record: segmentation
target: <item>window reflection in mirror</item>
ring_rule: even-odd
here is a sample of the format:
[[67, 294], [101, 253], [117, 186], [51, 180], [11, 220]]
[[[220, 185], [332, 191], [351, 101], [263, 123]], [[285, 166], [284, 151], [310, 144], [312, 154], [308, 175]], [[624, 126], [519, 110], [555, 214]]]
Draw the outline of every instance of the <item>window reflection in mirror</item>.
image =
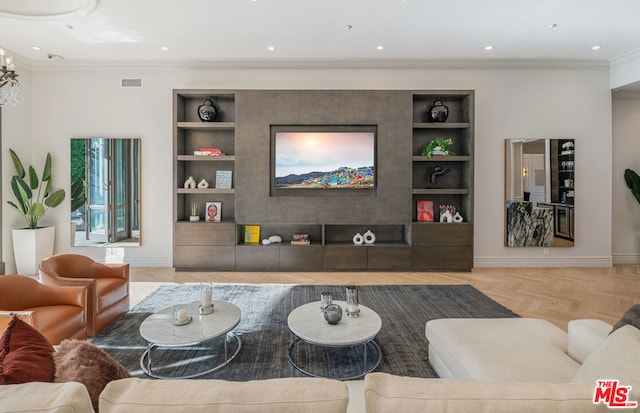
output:
[[71, 238], [72, 246], [102, 246], [107, 247], [140, 246], [140, 138], [71, 138]]
[[505, 139], [505, 194], [506, 206], [505, 245], [509, 247], [574, 247], [575, 154], [575, 141], [571, 139]]

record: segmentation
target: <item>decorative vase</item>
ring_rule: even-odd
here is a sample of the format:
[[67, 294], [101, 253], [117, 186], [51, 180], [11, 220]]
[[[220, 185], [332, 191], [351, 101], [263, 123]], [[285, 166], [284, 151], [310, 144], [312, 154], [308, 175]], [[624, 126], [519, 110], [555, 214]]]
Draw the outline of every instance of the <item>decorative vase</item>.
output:
[[358, 234], [355, 234], [352, 240], [355, 245], [362, 245], [364, 242], [364, 238], [361, 233], [356, 233]]
[[200, 217], [198, 215], [194, 216], [193, 215], [189, 217], [189, 218], [191, 222], [195, 222], [200, 220]]
[[203, 179], [197, 184], [197, 188], [200, 189], [205, 189], [209, 187], [209, 186], [208, 182], [204, 179]]
[[346, 312], [348, 317], [356, 318], [359, 317], [360, 310], [358, 304], [358, 297], [357, 290], [355, 286], [347, 286], [346, 289], [346, 297], [347, 307]]
[[212, 97], [208, 97], [203, 104], [198, 107], [198, 115], [202, 122], [211, 122], [215, 121], [217, 117], [219, 112], [219, 108], [215, 105], [215, 101]]
[[342, 318], [342, 309], [339, 305], [335, 304], [328, 304], [323, 310], [325, 320], [330, 324], [333, 325], [337, 324]]
[[55, 226], [32, 229], [25, 228], [12, 230], [13, 245], [15, 261], [18, 274], [27, 275], [34, 275], [38, 273], [38, 267], [40, 262], [47, 257], [53, 255], [55, 235]]
[[459, 212], [456, 212], [454, 216], [453, 215], [453, 220], [455, 223], [459, 223], [463, 222], [463, 218]]
[[433, 102], [427, 109], [427, 117], [429, 121], [434, 122], [445, 122], [448, 116], [448, 107], [444, 105], [442, 101], [439, 99]]
[[365, 245], [366, 244], [374, 244], [376, 240], [376, 236], [375, 235], [371, 230], [367, 230], [363, 235]]
[[440, 218], [440, 222], [443, 223], [449, 223], [453, 221], [453, 217], [452, 213], [448, 210], [447, 210], [443, 213], [441, 213]]
[[192, 176], [188, 176], [190, 177], [184, 182], [184, 188], [187, 189], [195, 189], [196, 187], [196, 183], [193, 177]]

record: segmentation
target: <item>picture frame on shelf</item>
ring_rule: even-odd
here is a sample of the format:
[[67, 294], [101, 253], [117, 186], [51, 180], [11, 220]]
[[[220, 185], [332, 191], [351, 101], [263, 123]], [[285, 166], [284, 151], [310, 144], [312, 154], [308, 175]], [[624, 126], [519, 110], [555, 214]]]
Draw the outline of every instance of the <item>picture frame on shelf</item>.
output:
[[434, 204], [432, 200], [417, 200], [417, 222], [434, 222]]
[[205, 217], [205, 222], [221, 222], [222, 210], [222, 202], [216, 201], [212, 201], [210, 202], [206, 202]]
[[231, 170], [217, 170], [216, 173], [215, 189], [232, 189], [232, 176], [233, 174]]

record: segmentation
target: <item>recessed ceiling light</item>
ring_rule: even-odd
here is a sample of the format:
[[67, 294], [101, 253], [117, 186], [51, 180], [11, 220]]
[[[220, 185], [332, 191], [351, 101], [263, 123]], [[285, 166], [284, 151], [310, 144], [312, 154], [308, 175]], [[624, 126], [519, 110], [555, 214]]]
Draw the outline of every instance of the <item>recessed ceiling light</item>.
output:
[[490, 45], [488, 45], [483, 48], [486, 50], [493, 50], [494, 48], [494, 46]]
[[345, 26], [347, 30], [351, 30], [353, 27], [353, 25], [349, 24], [348, 24]]
[[593, 47], [592, 45], [592, 50], [599, 50], [603, 47], [600, 45], [594, 45]]
[[550, 24], [547, 26], [551, 29], [557, 28], [558, 26], [558, 24], [554, 23]]
[[42, 50], [41, 49], [40, 47], [36, 46], [32, 46], [32, 49], [38, 51]]
[[168, 51], [169, 49], [169, 48], [165, 46], [161, 46], [160, 49], [163, 51]]
[[64, 27], [67, 29], [71, 30], [74, 29], [74, 26], [70, 25], [65, 25]]
[[276, 47], [274, 46], [268, 46], [267, 49], [272, 52], [273, 51], [277, 50], [276, 49]]
[[384, 47], [385, 46], [379, 45], [375, 48], [380, 51], [384, 49]]

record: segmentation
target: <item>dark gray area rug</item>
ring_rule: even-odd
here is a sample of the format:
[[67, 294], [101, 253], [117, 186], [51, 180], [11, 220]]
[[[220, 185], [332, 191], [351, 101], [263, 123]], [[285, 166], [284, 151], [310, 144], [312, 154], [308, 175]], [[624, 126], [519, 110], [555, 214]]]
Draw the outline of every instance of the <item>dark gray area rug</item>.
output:
[[[382, 318], [382, 328], [376, 339], [382, 353], [382, 360], [376, 371], [412, 377], [437, 377], [428, 360], [428, 343], [424, 335], [425, 323], [431, 319], [446, 318], [502, 318], [519, 316], [468, 285], [441, 286], [426, 285], [358, 286], [359, 302], [376, 311]], [[317, 286], [224, 284], [213, 286], [213, 299], [235, 303], [242, 311], [241, 322], [234, 331], [242, 339], [242, 347], [237, 357], [227, 366], [199, 378], [243, 381], [258, 379], [302, 376], [288, 361], [287, 352], [293, 338], [287, 326], [287, 315], [297, 306], [318, 300], [322, 291], [332, 291], [335, 300], [345, 300], [345, 287]], [[147, 377], [140, 367], [140, 358], [148, 344], [139, 334], [139, 326], [145, 318], [157, 311], [172, 305], [200, 300], [200, 288], [197, 284], [160, 287], [99, 335], [91, 341], [102, 348], [129, 369], [133, 376]], [[196, 346], [174, 349], [154, 349], [153, 360], [159, 366], [156, 372], [167, 375], [185, 375], [209, 369], [223, 360], [223, 341], [221, 337]], [[313, 372], [331, 377], [356, 375], [363, 367], [363, 346], [344, 348], [326, 348], [302, 344], [295, 347], [293, 356]], [[370, 345], [369, 359], [376, 357]]]

